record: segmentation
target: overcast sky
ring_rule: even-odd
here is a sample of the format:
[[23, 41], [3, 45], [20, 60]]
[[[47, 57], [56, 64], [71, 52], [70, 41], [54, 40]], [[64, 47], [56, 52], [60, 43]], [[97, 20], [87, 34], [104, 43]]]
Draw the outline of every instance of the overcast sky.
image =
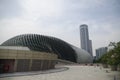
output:
[[89, 36], [93, 43], [93, 51], [95, 55], [95, 49], [101, 47], [107, 46], [111, 41], [116, 41], [114, 42], [120, 41], [120, 0], [0, 0], [0, 44], [10, 38], [20, 34], [33, 33], [38, 34], [47, 35], [59, 38], [69, 43], [78, 47], [80, 47], [80, 37], [79, 26], [82, 24], [87, 24], [89, 28]]

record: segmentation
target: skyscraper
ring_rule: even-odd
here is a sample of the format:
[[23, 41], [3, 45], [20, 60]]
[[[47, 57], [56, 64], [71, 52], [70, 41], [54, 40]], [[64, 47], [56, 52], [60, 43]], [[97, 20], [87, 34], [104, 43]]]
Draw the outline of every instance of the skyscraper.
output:
[[89, 40], [89, 52], [93, 57], [92, 46], [92, 40]]
[[82, 24], [80, 27], [80, 32], [81, 44], [81, 48], [85, 50], [91, 54], [92, 56], [92, 40], [89, 40], [89, 36], [88, 27], [86, 24]]

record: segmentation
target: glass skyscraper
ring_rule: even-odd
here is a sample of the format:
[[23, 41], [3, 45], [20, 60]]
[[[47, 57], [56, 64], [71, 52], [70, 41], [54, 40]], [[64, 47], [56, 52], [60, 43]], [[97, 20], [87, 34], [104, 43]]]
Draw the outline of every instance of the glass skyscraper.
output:
[[81, 26], [80, 24], [80, 34], [81, 44], [81, 48], [87, 51], [88, 52], [92, 55], [92, 40], [89, 40], [89, 36], [88, 27], [86, 24], [82, 24]]

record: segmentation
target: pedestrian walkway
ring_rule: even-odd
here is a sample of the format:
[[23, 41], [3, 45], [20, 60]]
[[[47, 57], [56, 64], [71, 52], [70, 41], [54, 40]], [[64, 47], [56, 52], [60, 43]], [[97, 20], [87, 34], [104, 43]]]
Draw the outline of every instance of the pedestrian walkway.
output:
[[111, 71], [108, 69], [104, 69], [99, 67], [91, 66], [83, 66], [77, 65], [74, 65], [70, 66], [65, 66], [63, 67], [67, 67], [70, 69], [63, 71], [54, 73], [44, 74], [30, 75], [22, 76], [8, 77], [0, 78], [0, 80], [112, 80], [117, 79], [115, 80], [120, 80], [120, 72], [115, 71]]
[[22, 76], [28, 76], [33, 75], [46, 74], [54, 73], [64, 71], [70, 69], [67, 67], [57, 67], [54, 69], [47, 70], [41, 71], [34, 71], [26, 72], [22, 72], [8, 73], [0, 74], [0, 78], [9, 77]]

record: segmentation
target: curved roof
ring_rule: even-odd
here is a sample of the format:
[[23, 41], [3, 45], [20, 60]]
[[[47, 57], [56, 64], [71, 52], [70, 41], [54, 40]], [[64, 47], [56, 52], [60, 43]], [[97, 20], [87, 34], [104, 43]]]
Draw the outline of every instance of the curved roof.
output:
[[46, 36], [35, 34], [22, 34], [24, 35], [19, 35], [12, 38], [6, 41], [2, 44], [0, 45], [5, 46], [20, 46], [27, 47], [31, 50], [35, 51], [39, 51], [51, 53], [54, 53], [58, 55], [58, 58], [68, 60], [74, 62], [90, 62], [90, 60], [87, 60], [91, 58], [91, 56], [87, 52], [80, 49], [76, 47], [71, 45], [64, 41], [57, 38], [52, 37], [48, 36]]
[[93, 59], [91, 55], [86, 51], [77, 47], [73, 46], [72, 47], [75, 51], [77, 55], [77, 63], [92, 63]]
[[2, 46], [23, 46], [27, 47], [31, 50], [38, 51], [49, 52], [49, 53], [51, 52], [57, 54], [59, 58], [72, 61], [75, 62], [76, 62], [76, 55], [74, 49], [72, 49], [72, 47], [67, 43], [59, 39], [52, 37], [40, 35], [34, 34], [22, 34], [24, 35], [19, 35], [8, 40], [3, 43]]

